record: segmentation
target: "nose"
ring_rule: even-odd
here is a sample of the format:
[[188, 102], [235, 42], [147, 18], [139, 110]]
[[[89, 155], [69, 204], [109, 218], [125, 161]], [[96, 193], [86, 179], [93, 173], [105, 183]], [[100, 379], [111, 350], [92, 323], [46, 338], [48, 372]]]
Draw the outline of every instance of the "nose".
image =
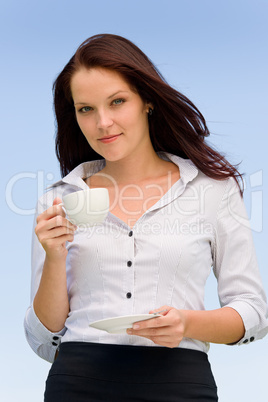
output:
[[103, 110], [102, 111], [98, 111], [97, 118], [97, 128], [100, 129], [105, 129], [111, 126], [112, 126], [113, 122], [111, 114], [110, 115], [109, 111]]

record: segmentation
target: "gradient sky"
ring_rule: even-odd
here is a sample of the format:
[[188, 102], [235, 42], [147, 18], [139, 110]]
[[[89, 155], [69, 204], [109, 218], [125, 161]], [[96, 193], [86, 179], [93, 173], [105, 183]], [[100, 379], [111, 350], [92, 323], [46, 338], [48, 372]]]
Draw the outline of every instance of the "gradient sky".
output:
[[[51, 0], [41, 1], [0, 0], [1, 92], [0, 124], [1, 132], [1, 208], [3, 220], [1, 278], [2, 287], [0, 295], [2, 305], [1, 338], [0, 400], [4, 402], [38, 402], [43, 400], [44, 384], [50, 365], [36, 356], [26, 342], [23, 330], [23, 318], [29, 303], [30, 287], [30, 253], [33, 212], [37, 199], [47, 185], [60, 178], [59, 168], [54, 151], [54, 118], [52, 108], [52, 82], [84, 39], [94, 34], [107, 32], [122, 35], [136, 43], [154, 62], [170, 84], [190, 98], [204, 114], [211, 132], [210, 142], [226, 155], [233, 164], [241, 162], [240, 170], [245, 173], [246, 190], [245, 199], [250, 219], [261, 272], [265, 288], [268, 294], [268, 276], [266, 252], [268, 219], [265, 207], [268, 195], [268, 166], [267, 149], [264, 145], [267, 134], [267, 82], [268, 60], [267, 48], [268, 30], [268, 2], [264, 0], [141, 0], [131, 1]], [[209, 355], [219, 389], [220, 402], [264, 402], [267, 398], [267, 376], [268, 336], [264, 340], [253, 343], [249, 346], [233, 347], [222, 345], [212, 345]], [[208, 281], [206, 303], [208, 308], [218, 308], [218, 303], [215, 280], [211, 277]]]

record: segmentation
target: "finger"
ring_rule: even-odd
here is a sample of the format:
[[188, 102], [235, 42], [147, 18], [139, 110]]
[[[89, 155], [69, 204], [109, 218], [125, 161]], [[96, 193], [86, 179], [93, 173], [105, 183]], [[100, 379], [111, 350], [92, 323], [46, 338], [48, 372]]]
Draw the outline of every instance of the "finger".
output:
[[75, 231], [77, 228], [77, 226], [72, 223], [66, 218], [60, 215], [56, 215], [56, 216], [52, 218], [46, 222], [46, 229], [49, 230], [59, 227], [63, 227], [71, 231]]
[[65, 245], [66, 242], [72, 242], [74, 239], [74, 235], [68, 234], [64, 235], [62, 235], [57, 237], [45, 239], [42, 243], [43, 246], [48, 249], [55, 249], [59, 247], [57, 246]]
[[131, 329], [127, 330], [128, 335], [134, 335], [142, 337], [150, 340], [159, 345], [168, 347], [173, 348], [178, 346], [183, 338], [182, 334], [173, 334], [170, 327], [164, 330], [164, 332], [157, 333], [145, 333], [141, 331], [134, 331]]
[[147, 320], [139, 321], [134, 323], [132, 327], [132, 328], [136, 330], [140, 330], [144, 329], [151, 328], [163, 327], [169, 325], [169, 318], [168, 321], [166, 316], [159, 316], [161, 317], [157, 317]]
[[171, 348], [177, 347], [180, 343], [182, 338], [179, 338], [175, 339], [170, 335], [165, 334], [161, 335], [144, 335], [137, 333], [138, 334], [132, 333], [129, 335], [134, 335], [142, 337], [150, 340], [156, 344], [159, 345]]
[[67, 235], [74, 236], [75, 231], [66, 227], [62, 226], [58, 226], [60, 227], [55, 227], [46, 232], [45, 236], [47, 237], [45, 238], [50, 238], [52, 239]]
[[173, 307], [165, 305], [161, 307], [153, 310], [149, 311], [149, 314], [152, 314], [159, 313], [163, 315], [166, 315]]
[[75, 230], [76, 230], [76, 226], [75, 226], [67, 220], [67, 219], [60, 216], [57, 216], [47, 221], [42, 221], [38, 223], [35, 229], [35, 232], [39, 240], [43, 245], [47, 240], [67, 235], [69, 237], [67, 241], [74, 236]]
[[127, 332], [128, 334], [142, 336], [147, 337], [162, 336], [166, 336], [169, 331], [170, 331], [170, 327], [166, 327], [160, 327], [137, 329], [136, 330], [132, 328], [128, 329]]
[[62, 200], [58, 197], [56, 197], [53, 201], [53, 207], [55, 205], [62, 204]]
[[66, 243], [69, 242], [69, 243], [73, 241], [73, 237], [72, 237], [69, 235], [65, 235], [60, 237], [52, 239], [49, 239], [43, 242], [42, 245], [46, 253], [50, 254], [52, 251], [52, 255], [55, 251], [57, 252], [61, 250], [66, 250]]
[[151, 338], [146, 338], [149, 339], [156, 344], [162, 346], [170, 348], [173, 348], [178, 347], [181, 341], [175, 340], [177, 341], [171, 341], [169, 337], [155, 337]]
[[54, 245], [50, 243], [52, 242], [59, 239], [59, 242], [70, 241], [72, 241], [74, 237], [74, 232], [69, 229], [65, 227], [57, 227], [50, 230], [42, 231], [38, 232], [38, 229], [36, 232], [37, 235], [39, 240], [42, 245], [49, 245], [53, 246]]
[[60, 215], [64, 217], [66, 216], [66, 215], [61, 205], [57, 204], [49, 208], [39, 215], [38, 216], [36, 220], [37, 222], [38, 223], [43, 220], [48, 220], [54, 217], [55, 216]]
[[65, 218], [61, 216], [58, 215], [48, 220], [43, 220], [38, 223], [35, 229], [35, 232], [39, 239], [42, 237], [51, 237], [53, 233], [48, 233], [52, 230], [56, 228], [62, 228], [65, 230], [61, 233], [69, 234], [67, 233], [74, 233], [77, 228], [77, 227]]

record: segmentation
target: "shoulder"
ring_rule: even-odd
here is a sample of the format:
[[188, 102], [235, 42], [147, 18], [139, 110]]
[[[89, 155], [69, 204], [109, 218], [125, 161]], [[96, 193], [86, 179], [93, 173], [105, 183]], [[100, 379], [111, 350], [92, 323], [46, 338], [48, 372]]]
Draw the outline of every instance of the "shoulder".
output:
[[184, 159], [176, 155], [170, 153], [162, 152], [158, 154], [161, 156], [161, 157], [171, 161], [179, 167], [180, 173], [180, 178], [185, 188], [184, 191], [185, 194], [190, 193], [194, 194], [198, 198], [202, 197], [206, 194], [208, 198], [207, 202], [211, 201], [215, 204], [220, 204], [224, 199], [229, 197], [234, 194], [239, 195], [239, 198], [241, 198], [239, 186], [236, 181], [233, 177], [229, 177], [225, 179], [221, 180], [217, 180], [210, 177], [206, 175], [189, 159]]
[[193, 182], [193, 185], [206, 187], [211, 190], [210, 191], [212, 195], [212, 193], [220, 199], [229, 195], [235, 192], [236, 192], [240, 193], [240, 189], [234, 177], [228, 177], [225, 179], [219, 180], [209, 177], [199, 170], [198, 169], [198, 174]]
[[214, 217], [213, 220], [215, 220], [223, 213], [225, 214], [229, 211], [230, 205], [240, 205], [244, 202], [240, 193], [240, 189], [235, 179], [232, 176], [223, 180], [217, 180], [209, 177], [200, 171], [198, 169], [198, 174], [192, 181], [188, 183], [183, 194], [186, 200], [188, 199], [195, 200], [198, 206], [198, 211], [205, 214], [207, 216]]

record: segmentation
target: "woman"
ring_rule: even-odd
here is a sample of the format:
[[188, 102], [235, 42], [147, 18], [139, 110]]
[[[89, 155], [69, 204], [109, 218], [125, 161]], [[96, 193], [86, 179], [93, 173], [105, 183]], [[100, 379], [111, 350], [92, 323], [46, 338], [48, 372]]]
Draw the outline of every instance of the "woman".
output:
[[[268, 329], [266, 300], [259, 273], [250, 230], [245, 222], [246, 216], [240, 185], [240, 173], [226, 159], [206, 144], [205, 139], [209, 134], [204, 117], [188, 99], [169, 86], [148, 58], [133, 43], [119, 36], [105, 34], [91, 37], [82, 44], [55, 81], [54, 98], [57, 123], [56, 149], [63, 177], [38, 201], [37, 222], [33, 239], [32, 302], [25, 316], [25, 329], [29, 344], [38, 355], [53, 363], [46, 384], [45, 401], [190, 401], [217, 401], [217, 389], [207, 356], [210, 342], [229, 344], [245, 344], [266, 336]], [[61, 205], [63, 194], [89, 188], [105, 187], [109, 191], [110, 211], [104, 223], [87, 229], [77, 229], [66, 217]], [[159, 317], [137, 323], [124, 334], [112, 334], [90, 327], [91, 322], [111, 317], [160, 312]], [[221, 308], [206, 312], [204, 305], [204, 287], [212, 267], [218, 282], [218, 290]]]

